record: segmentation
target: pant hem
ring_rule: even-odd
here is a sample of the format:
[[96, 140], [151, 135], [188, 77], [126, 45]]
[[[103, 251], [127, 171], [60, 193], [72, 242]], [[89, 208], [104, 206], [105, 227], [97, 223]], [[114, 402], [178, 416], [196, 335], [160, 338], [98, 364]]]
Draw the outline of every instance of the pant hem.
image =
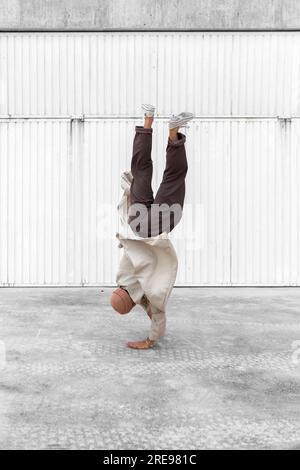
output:
[[135, 131], [138, 133], [148, 134], [152, 134], [153, 132], [153, 128], [145, 128], [142, 126], [135, 126]]
[[168, 144], [171, 146], [177, 147], [182, 146], [185, 144], [186, 140], [186, 136], [183, 134], [179, 132], [178, 133], [178, 137], [180, 137], [176, 140], [172, 140], [169, 136], [168, 139]]

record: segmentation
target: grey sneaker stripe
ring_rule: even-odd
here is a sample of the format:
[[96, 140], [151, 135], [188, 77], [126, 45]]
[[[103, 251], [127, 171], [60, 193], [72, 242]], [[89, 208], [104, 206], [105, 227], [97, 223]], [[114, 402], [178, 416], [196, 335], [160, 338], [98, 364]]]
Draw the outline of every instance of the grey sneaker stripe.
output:
[[153, 105], [149, 104], [142, 104], [142, 109], [145, 111], [144, 115], [150, 117], [152, 117], [153, 116], [155, 111], [155, 107]]

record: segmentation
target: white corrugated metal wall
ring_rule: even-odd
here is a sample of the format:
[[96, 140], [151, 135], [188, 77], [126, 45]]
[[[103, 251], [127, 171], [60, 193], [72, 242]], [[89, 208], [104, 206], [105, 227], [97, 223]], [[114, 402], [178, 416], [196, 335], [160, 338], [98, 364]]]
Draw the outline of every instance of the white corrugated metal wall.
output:
[[113, 285], [120, 252], [114, 237], [117, 228], [116, 205], [120, 197], [119, 176], [123, 169], [129, 168], [134, 125], [140, 122], [140, 102], [151, 102], [157, 105], [158, 116], [154, 130], [153, 157], [155, 165], [154, 188], [158, 186], [163, 171], [167, 132], [166, 122], [170, 113], [185, 110], [194, 111], [196, 118], [187, 131], [187, 150], [189, 161], [186, 208], [183, 221], [172, 234], [181, 261], [176, 285], [300, 285], [300, 165], [298, 161], [300, 126], [300, 34], [296, 32], [224, 33], [20, 33], [0, 34], [0, 285]]

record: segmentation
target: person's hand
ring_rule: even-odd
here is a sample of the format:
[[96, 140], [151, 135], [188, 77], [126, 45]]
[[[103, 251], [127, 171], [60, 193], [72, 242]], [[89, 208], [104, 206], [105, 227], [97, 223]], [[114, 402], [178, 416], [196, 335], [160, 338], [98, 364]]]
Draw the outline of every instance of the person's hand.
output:
[[127, 342], [127, 347], [134, 349], [148, 349], [152, 347], [155, 343], [155, 341], [148, 338], [144, 339], [146, 340], [140, 341], [131, 341]]

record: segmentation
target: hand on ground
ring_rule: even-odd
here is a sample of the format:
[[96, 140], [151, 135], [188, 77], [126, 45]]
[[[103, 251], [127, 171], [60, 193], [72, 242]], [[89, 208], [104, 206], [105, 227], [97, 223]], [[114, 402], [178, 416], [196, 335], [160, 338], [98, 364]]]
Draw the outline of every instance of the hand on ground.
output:
[[127, 342], [127, 347], [134, 349], [148, 349], [152, 347], [155, 343], [155, 341], [151, 340], [148, 338], [142, 341], [131, 341]]

